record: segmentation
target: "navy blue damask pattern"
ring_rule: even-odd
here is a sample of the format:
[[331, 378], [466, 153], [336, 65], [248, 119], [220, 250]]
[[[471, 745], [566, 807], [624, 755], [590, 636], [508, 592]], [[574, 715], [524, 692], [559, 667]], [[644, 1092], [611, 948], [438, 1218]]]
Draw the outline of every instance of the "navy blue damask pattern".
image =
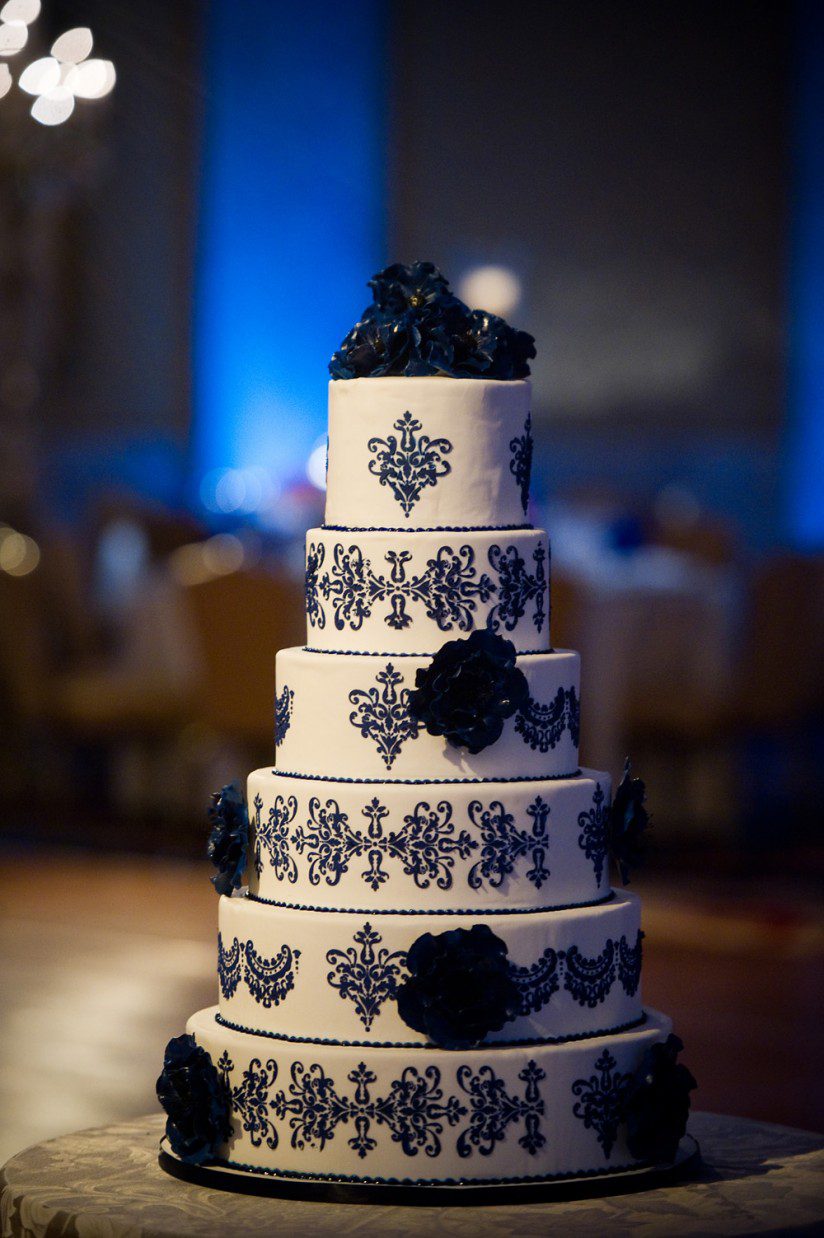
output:
[[293, 989], [301, 951], [284, 944], [273, 958], [267, 958], [259, 954], [251, 940], [246, 943], [244, 978], [252, 998], [266, 1009], [279, 1005]]
[[520, 490], [521, 503], [525, 516], [528, 508], [533, 452], [531, 412], [527, 414], [523, 435], [514, 437], [510, 442], [510, 450], [512, 457], [510, 464], [510, 469]]
[[333, 969], [327, 976], [328, 983], [339, 992], [341, 998], [351, 1001], [366, 1031], [370, 1030], [384, 1003], [397, 997], [398, 984], [405, 974], [406, 951], [390, 951], [381, 945], [382, 937], [366, 922], [362, 929], [354, 934], [354, 945], [344, 949], [332, 949], [327, 952], [327, 961]]
[[549, 703], [542, 704], [530, 696], [527, 706], [518, 713], [515, 723], [515, 729], [531, 749], [545, 753], [557, 746], [565, 730], [569, 729], [573, 744], [577, 747], [579, 741], [580, 707], [575, 686], [568, 689], [559, 688], [555, 696]]
[[[477, 573], [473, 548], [465, 544], [456, 551], [449, 545], [441, 546], [420, 573], [410, 575], [408, 565], [413, 555], [408, 551], [391, 550], [384, 555], [390, 569], [388, 574], [377, 571], [358, 546], [336, 543], [333, 550], [333, 561], [318, 586], [325, 600], [332, 603], [336, 628], [358, 631], [376, 607], [387, 606], [384, 623], [397, 631], [407, 627], [413, 622], [406, 605], [415, 601], [424, 607], [427, 617], [435, 622], [441, 631], [470, 630], [478, 600], [484, 604], [495, 593], [495, 586], [489, 575]], [[314, 622], [311, 609], [307, 608], [310, 623]]]
[[282, 692], [275, 699], [275, 744], [280, 745], [283, 741], [291, 724], [294, 691], [284, 684]]
[[490, 1156], [497, 1144], [506, 1138], [508, 1126], [513, 1123], [524, 1123], [524, 1133], [518, 1138], [518, 1145], [534, 1156], [546, 1143], [546, 1137], [540, 1128], [545, 1106], [538, 1086], [546, 1077], [545, 1071], [530, 1060], [517, 1077], [526, 1085], [523, 1096], [507, 1094], [504, 1082], [489, 1065], [481, 1066], [475, 1074], [469, 1066], [464, 1065], [458, 1068], [457, 1080], [460, 1087], [470, 1098], [470, 1119], [468, 1127], [459, 1134], [457, 1148], [460, 1157], [468, 1157], [476, 1150], [483, 1156]]
[[276, 796], [265, 821], [261, 821], [262, 799], [259, 793], [254, 799], [255, 815], [253, 819], [254, 849], [254, 865], [259, 878], [263, 872], [263, 853], [267, 852], [277, 880], [295, 883], [297, 879], [297, 868], [290, 851], [290, 836], [289, 825], [293, 822], [297, 812], [297, 799], [293, 796], [288, 797]]
[[447, 890], [452, 887], [452, 871], [456, 856], [465, 860], [478, 845], [464, 829], [456, 834], [451, 805], [444, 800], [433, 806], [421, 800], [411, 813], [405, 815], [400, 829], [387, 831], [383, 825], [390, 812], [376, 796], [361, 810], [368, 823], [366, 831], [355, 827], [333, 798], [324, 804], [315, 796], [309, 803], [309, 819], [305, 828], [298, 827], [293, 836], [294, 851], [308, 858], [310, 884], [337, 885], [354, 860], [366, 857], [369, 866], [359, 874], [363, 881], [375, 892], [390, 878], [383, 863], [392, 859], [402, 864], [404, 874], [412, 877], [418, 889], [427, 889], [433, 880], [440, 889]]
[[225, 1051], [218, 1062], [218, 1069], [222, 1076], [231, 1100], [233, 1115], [237, 1115], [253, 1146], [259, 1148], [264, 1141], [272, 1151], [278, 1147], [278, 1134], [271, 1117], [271, 1091], [278, 1076], [278, 1065], [274, 1059], [269, 1059], [264, 1065], [258, 1057], [251, 1060], [247, 1069], [243, 1071], [240, 1083], [232, 1087], [230, 1076], [235, 1066]]
[[224, 948], [222, 936], [219, 931], [218, 936], [218, 974], [220, 990], [224, 998], [229, 999], [234, 995], [242, 977], [242, 960], [241, 947], [236, 936], [230, 947]]
[[534, 574], [529, 572], [524, 559], [515, 545], [511, 545], [504, 550], [498, 544], [489, 548], [488, 556], [490, 565], [498, 574], [497, 601], [489, 614], [488, 625], [492, 631], [498, 632], [502, 626], [509, 632], [514, 630], [530, 604], [534, 604], [532, 619], [538, 633], [542, 632], [546, 616], [545, 604], [547, 588], [547, 577], [545, 569], [546, 553], [544, 546], [540, 545], [533, 550]]
[[346, 1077], [354, 1087], [354, 1093], [340, 1094], [320, 1064], [293, 1063], [289, 1088], [274, 1095], [270, 1104], [280, 1120], [288, 1117], [293, 1148], [302, 1149], [309, 1146], [322, 1150], [335, 1135], [338, 1126], [343, 1124], [355, 1132], [347, 1143], [363, 1159], [378, 1146], [372, 1130], [386, 1126], [394, 1143], [398, 1143], [407, 1156], [416, 1156], [421, 1149], [427, 1157], [437, 1157], [441, 1151], [441, 1139], [445, 1124], [454, 1127], [467, 1112], [456, 1096], [444, 1099], [439, 1068], [430, 1066], [422, 1072], [408, 1066], [383, 1098], [372, 1094], [377, 1076], [362, 1062]]
[[584, 852], [586, 858], [592, 862], [597, 883], [601, 882], [607, 857], [608, 839], [608, 829], [610, 813], [609, 805], [605, 803], [605, 794], [599, 782], [594, 792], [592, 807], [588, 810], [581, 812], [578, 817], [578, 824], [581, 830], [578, 841], [579, 846]]
[[419, 498], [422, 490], [436, 485], [438, 480], [451, 472], [451, 466], [444, 457], [451, 453], [453, 445], [446, 437], [433, 438], [420, 432], [423, 425], [408, 411], [392, 424], [398, 435], [387, 435], [386, 440], [375, 436], [368, 441], [368, 450], [375, 458], [369, 461], [369, 473], [379, 478], [380, 484], [389, 487], [404, 513], [408, 517]]
[[598, 1141], [608, 1160], [616, 1140], [626, 1101], [633, 1079], [633, 1074], [618, 1072], [616, 1060], [608, 1050], [604, 1050], [594, 1064], [595, 1073], [585, 1079], [577, 1079], [572, 1086], [573, 1095], [580, 1098], [573, 1106], [573, 1114], [583, 1121], [585, 1128], [595, 1130]]
[[536, 963], [526, 966], [511, 964], [510, 973], [519, 991], [520, 997], [519, 1015], [524, 1016], [538, 1012], [562, 986], [580, 1006], [593, 1009], [607, 999], [617, 981], [628, 996], [634, 996], [640, 982], [643, 934], [639, 930], [634, 944], [630, 944], [623, 934], [620, 939], [607, 939], [602, 951], [594, 957], [586, 957], [575, 944], [565, 951], [547, 948]]
[[357, 708], [350, 714], [349, 721], [364, 737], [374, 742], [387, 770], [391, 768], [404, 743], [417, 738], [422, 724], [412, 716], [409, 710], [410, 689], [405, 688], [398, 691], [398, 685], [403, 682], [403, 677], [389, 662], [386, 667], [375, 675], [377, 687], [349, 691], [349, 701]]
[[602, 951], [593, 957], [584, 956], [577, 946], [572, 945], [566, 953], [564, 985], [579, 1005], [594, 1008], [605, 1000], [614, 982], [616, 973], [616, 943], [608, 938]]
[[241, 982], [245, 982], [252, 998], [266, 1009], [279, 1005], [294, 988], [301, 951], [284, 944], [273, 958], [266, 958], [259, 953], [251, 940], [241, 943], [236, 936], [229, 948], [224, 947], [222, 935], [218, 932], [218, 974], [221, 993], [227, 1001], [233, 997]]
[[320, 572], [324, 562], [326, 550], [325, 545], [321, 542], [316, 545], [311, 542], [306, 557], [305, 582], [305, 600], [307, 620], [311, 626], [321, 629], [325, 627], [326, 618], [320, 598]]
[[639, 930], [634, 944], [631, 946], [624, 935], [617, 944], [618, 955], [617, 960], [617, 976], [624, 990], [628, 996], [634, 996], [638, 989], [641, 975], [644, 933]]
[[531, 866], [526, 873], [527, 879], [539, 890], [549, 878], [550, 871], [546, 864], [549, 842], [548, 823], [550, 808], [538, 795], [526, 811], [532, 822], [531, 829], [520, 829], [516, 826], [513, 814], [508, 812], [500, 801], [494, 801], [485, 808], [480, 801], [472, 801], [468, 808], [469, 818], [481, 832], [481, 855], [468, 874], [468, 884], [473, 889], [480, 889], [485, 881], [492, 888], [499, 888], [507, 877], [514, 871], [517, 861], [524, 856], [530, 856]]

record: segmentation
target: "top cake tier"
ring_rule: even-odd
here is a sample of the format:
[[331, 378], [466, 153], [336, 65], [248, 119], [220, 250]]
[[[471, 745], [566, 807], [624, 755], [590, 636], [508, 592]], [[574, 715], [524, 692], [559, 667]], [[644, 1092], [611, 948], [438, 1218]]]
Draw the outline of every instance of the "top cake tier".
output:
[[532, 450], [530, 411], [531, 386], [528, 380], [505, 381], [435, 377], [362, 378], [329, 383], [329, 441], [325, 524], [344, 528], [413, 530], [523, 527], [526, 523]]

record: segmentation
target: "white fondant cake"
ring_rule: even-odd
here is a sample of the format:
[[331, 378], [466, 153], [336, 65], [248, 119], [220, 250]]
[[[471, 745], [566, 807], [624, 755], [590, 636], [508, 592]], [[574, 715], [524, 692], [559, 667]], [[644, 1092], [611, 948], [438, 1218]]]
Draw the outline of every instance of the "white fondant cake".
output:
[[370, 1182], [398, 1181], [425, 1184], [529, 1180], [618, 1170], [638, 1163], [626, 1146], [625, 1130], [606, 1107], [598, 1117], [598, 1090], [604, 1098], [636, 1069], [649, 1045], [665, 1039], [671, 1028], [669, 1018], [648, 1009], [643, 1026], [614, 1034], [550, 1044], [451, 1051], [428, 1048], [350, 1046], [318, 1040], [298, 1044], [250, 1034], [221, 1025], [215, 1007], [196, 1013], [186, 1025], [232, 1088], [234, 1132], [226, 1149], [229, 1164], [279, 1175]]
[[248, 889], [261, 899], [303, 907], [362, 909], [366, 914], [393, 909], [447, 913], [488, 909], [533, 910], [596, 903], [609, 893], [609, 871], [597, 841], [603, 833], [611, 796], [610, 776], [586, 770], [571, 778], [482, 783], [384, 783], [292, 777], [267, 768], [249, 775], [248, 801], [252, 822], [252, 849]]
[[[166, 1105], [182, 1156], [280, 1176], [325, 1180], [435, 1184], [509, 1182], [611, 1172], [655, 1156], [628, 1131], [627, 1098], [648, 1073], [649, 1049], [669, 1037], [669, 1019], [640, 1006], [640, 902], [609, 889], [610, 777], [578, 768], [579, 655], [551, 650], [549, 630], [549, 548], [545, 532], [526, 526], [531, 449], [529, 381], [442, 377], [343, 378], [331, 383], [326, 524], [306, 535], [307, 647], [277, 653], [276, 766], [248, 776], [248, 893], [220, 898], [218, 947], [219, 1006], [191, 1017], [185, 1069], [209, 1074], [184, 1082]], [[226, 889], [239, 885], [238, 839], [244, 840], [239, 800], [221, 823]], [[168, 1049], [163, 1096], [176, 1086]], [[375, 348], [401, 347], [386, 328]], [[198, 1134], [198, 1102], [213, 1143]]]
[[[406, 958], [413, 941], [423, 933], [473, 927], [478, 915], [455, 915], [445, 927], [435, 916], [381, 913], [368, 919], [361, 913], [279, 908], [247, 898], [221, 898], [219, 916], [220, 1014], [226, 1021], [250, 1030], [309, 1040], [334, 1027], [335, 1039], [356, 1043], [427, 1044], [427, 1038], [402, 1022], [394, 995], [406, 972]], [[588, 908], [542, 912], [486, 912], [484, 921], [504, 943], [515, 972], [519, 998], [519, 1013], [488, 1036], [488, 1042], [555, 1039], [607, 1031], [638, 1022], [642, 1015], [639, 988], [641, 956], [640, 907], [636, 897], [624, 894]], [[364, 988], [363, 976], [371, 970], [371, 983]]]
[[518, 480], [518, 457], [530, 435], [530, 382], [507, 382], [479, 379], [381, 377], [329, 382], [329, 438], [325, 525], [352, 528], [404, 530], [523, 527], [526, 522], [526, 487]]
[[347, 532], [323, 528], [309, 530], [306, 540], [306, 583], [308, 644], [316, 649], [389, 655], [403, 653], [434, 654], [447, 639], [468, 634], [474, 627], [489, 627], [510, 639], [519, 653], [542, 651], [548, 648], [549, 618], [549, 546], [543, 530], [421, 532], [400, 542], [396, 532], [376, 531]]
[[300, 648], [281, 649], [276, 660], [278, 715], [277, 723], [277, 769], [291, 773], [331, 778], [363, 778], [381, 781], [404, 780], [548, 778], [568, 776], [578, 770], [579, 692], [579, 658], [576, 652], [562, 651], [519, 655], [517, 661], [529, 685], [529, 701], [524, 710], [505, 721], [501, 738], [475, 755], [427, 732], [410, 714], [409, 699], [418, 671], [429, 665], [430, 657], [319, 653]]

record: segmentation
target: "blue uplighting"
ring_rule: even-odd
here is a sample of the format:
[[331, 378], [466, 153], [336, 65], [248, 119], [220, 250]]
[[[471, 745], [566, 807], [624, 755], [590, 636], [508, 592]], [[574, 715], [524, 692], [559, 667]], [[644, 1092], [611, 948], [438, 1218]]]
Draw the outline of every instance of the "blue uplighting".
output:
[[793, 154], [792, 251], [791, 257], [789, 379], [790, 421], [789, 504], [790, 533], [794, 542], [809, 549], [824, 547], [824, 137], [824, 7], [816, 0], [806, 0], [795, 7], [798, 24], [796, 44]]
[[204, 143], [199, 215], [195, 333], [194, 488], [209, 469], [264, 467], [277, 486], [303, 474], [308, 455], [325, 426], [328, 358], [370, 297], [364, 281], [385, 262], [384, 118], [385, 6], [380, 0], [314, 0], [288, 5], [265, 0], [209, 4]]

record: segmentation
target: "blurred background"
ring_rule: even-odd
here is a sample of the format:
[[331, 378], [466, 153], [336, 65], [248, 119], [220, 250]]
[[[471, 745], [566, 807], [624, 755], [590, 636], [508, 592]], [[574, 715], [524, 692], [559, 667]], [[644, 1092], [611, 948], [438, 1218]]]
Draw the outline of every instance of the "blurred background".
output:
[[[213, 1002], [216, 902], [204, 856], [208, 793], [273, 758], [274, 650], [303, 640], [303, 531], [322, 520], [327, 360], [370, 297], [364, 281], [388, 261], [435, 260], [466, 301], [503, 314], [538, 339], [533, 373], [536, 443], [531, 520], [552, 536], [553, 643], [583, 652], [582, 762], [618, 772], [627, 753], [648, 784], [655, 848], [634, 886], [645, 898], [645, 999], [672, 1012], [701, 1085], [697, 1106], [821, 1129], [824, 739], [824, 7], [813, 3], [494, 2], [409, 0], [212, 1], [10, 0], [0, 16], [0, 1022], [0, 1160], [39, 1138], [152, 1110], [163, 1046], [196, 1007]], [[80, 26], [93, 33], [54, 47], [57, 36]]]

